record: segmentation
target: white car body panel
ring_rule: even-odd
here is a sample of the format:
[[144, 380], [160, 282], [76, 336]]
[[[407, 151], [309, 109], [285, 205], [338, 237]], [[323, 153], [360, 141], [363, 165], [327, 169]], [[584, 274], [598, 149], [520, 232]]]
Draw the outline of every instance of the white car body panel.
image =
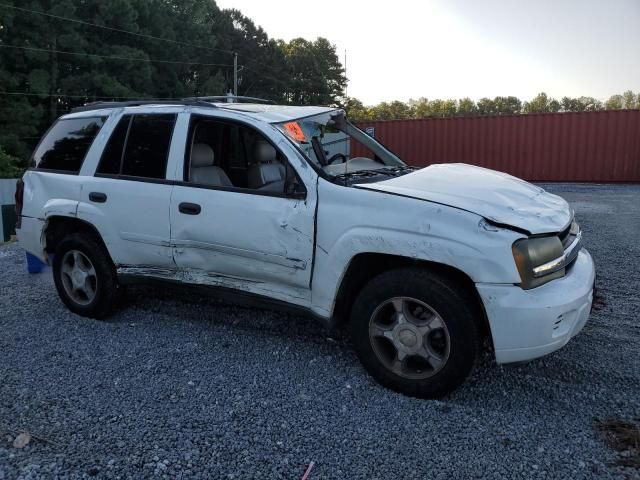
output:
[[319, 315], [328, 315], [332, 313], [338, 286], [352, 259], [360, 253], [381, 253], [440, 263], [456, 268], [464, 272], [475, 282], [503, 282], [516, 283], [520, 281], [509, 246], [524, 235], [488, 225], [481, 216], [452, 207], [413, 199], [359, 188], [346, 188], [321, 179], [318, 190], [319, 203], [317, 224], [316, 263], [313, 282], [313, 311]]
[[[557, 233], [568, 225], [574, 213], [563, 199], [509, 175], [461, 164], [435, 165], [389, 180], [346, 187], [322, 178], [272, 123], [333, 111], [328, 107], [290, 107], [220, 104], [218, 108], [178, 105], [128, 107], [74, 113], [66, 117], [109, 116], [90, 149], [78, 175], [65, 175], [35, 170], [26, 172], [22, 224], [17, 236], [26, 250], [46, 261], [44, 230], [51, 216], [75, 217], [94, 226], [102, 238], [120, 274], [129, 274], [233, 289], [302, 307], [327, 320], [333, 317], [338, 291], [351, 262], [360, 254], [383, 254], [437, 263], [457, 269], [475, 284], [486, 313], [499, 363], [535, 358], [561, 347], [584, 326], [591, 305], [595, 272], [592, 258], [583, 250], [566, 276], [530, 290], [522, 290], [511, 247], [515, 241], [530, 234]], [[185, 147], [191, 114], [205, 115], [242, 122], [257, 129], [279, 148], [306, 187], [305, 199], [260, 194], [213, 187], [194, 187], [183, 181]], [[169, 113], [178, 114], [164, 181], [94, 177], [101, 153], [121, 116], [126, 113]], [[181, 202], [195, 203], [202, 206], [200, 215], [182, 215], [177, 209]], [[88, 200], [91, 192], [106, 193], [106, 204]]]
[[490, 324], [497, 363], [506, 363], [530, 360], [550, 353], [562, 347], [584, 327], [589, 315], [593, 299], [593, 288], [595, 277], [595, 271], [593, 261], [587, 250], [583, 249], [566, 276], [531, 290], [524, 290], [515, 285], [493, 284], [477, 284], [478, 291], [483, 301]]
[[398, 194], [448, 205], [476, 213], [494, 222], [519, 228], [535, 234], [561, 231], [568, 226], [573, 215], [566, 201], [560, 197], [549, 193], [543, 189], [510, 175], [484, 168], [465, 164], [435, 164], [407, 175], [371, 184], [364, 185], [360, 187]]

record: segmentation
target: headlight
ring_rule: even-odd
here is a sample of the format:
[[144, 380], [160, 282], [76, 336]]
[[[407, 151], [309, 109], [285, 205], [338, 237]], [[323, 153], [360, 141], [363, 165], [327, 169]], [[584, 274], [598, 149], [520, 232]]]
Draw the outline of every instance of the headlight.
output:
[[563, 246], [559, 237], [555, 236], [548, 237], [537, 237], [517, 240], [512, 247], [515, 262], [521, 278], [521, 287], [524, 289], [529, 289], [537, 287], [550, 281], [557, 278], [563, 277], [565, 274], [564, 262], [565, 258]]

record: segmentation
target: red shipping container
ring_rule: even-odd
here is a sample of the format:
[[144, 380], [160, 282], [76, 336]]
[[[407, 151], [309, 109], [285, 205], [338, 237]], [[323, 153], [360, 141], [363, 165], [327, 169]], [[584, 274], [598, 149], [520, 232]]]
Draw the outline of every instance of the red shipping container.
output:
[[[437, 163], [467, 163], [502, 171], [530, 181], [603, 182], [640, 182], [640, 110], [611, 110], [607, 111], [466, 117], [358, 122], [359, 128], [374, 127], [375, 137], [410, 165], [425, 166]], [[351, 156], [363, 155], [363, 149], [354, 143]]]

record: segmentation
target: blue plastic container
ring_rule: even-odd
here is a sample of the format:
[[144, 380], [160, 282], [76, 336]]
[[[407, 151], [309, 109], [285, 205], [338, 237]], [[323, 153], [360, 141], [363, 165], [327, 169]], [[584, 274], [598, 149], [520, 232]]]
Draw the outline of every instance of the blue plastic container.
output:
[[40, 273], [47, 265], [40, 260], [35, 256], [27, 252], [26, 251], [27, 266], [28, 272], [33, 274], [34, 273]]

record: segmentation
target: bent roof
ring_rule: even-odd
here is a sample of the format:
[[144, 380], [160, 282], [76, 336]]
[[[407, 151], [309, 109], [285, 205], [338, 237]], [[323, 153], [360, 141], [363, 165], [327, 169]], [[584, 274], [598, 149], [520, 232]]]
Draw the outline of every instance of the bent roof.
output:
[[336, 107], [306, 106], [295, 106], [242, 103], [215, 103], [218, 108], [240, 112], [266, 122], [271, 123], [277, 123], [317, 115], [336, 110]]
[[[275, 105], [263, 104], [241, 103], [201, 102], [202, 104], [209, 103], [214, 109], [217, 108], [228, 111], [232, 111], [269, 123], [276, 123], [289, 121], [321, 114], [337, 110], [335, 107]], [[107, 115], [117, 106], [109, 108], [108, 104], [101, 108], [96, 105], [96, 108], [68, 114], [63, 116], [64, 119], [83, 117], [95, 115], [99, 111]], [[176, 101], [175, 104], [165, 103], [156, 105], [152, 103], [136, 106], [123, 107], [133, 113], [137, 109], [148, 109], [149, 107], [161, 109], [173, 108], [183, 106], [180, 101]]]

